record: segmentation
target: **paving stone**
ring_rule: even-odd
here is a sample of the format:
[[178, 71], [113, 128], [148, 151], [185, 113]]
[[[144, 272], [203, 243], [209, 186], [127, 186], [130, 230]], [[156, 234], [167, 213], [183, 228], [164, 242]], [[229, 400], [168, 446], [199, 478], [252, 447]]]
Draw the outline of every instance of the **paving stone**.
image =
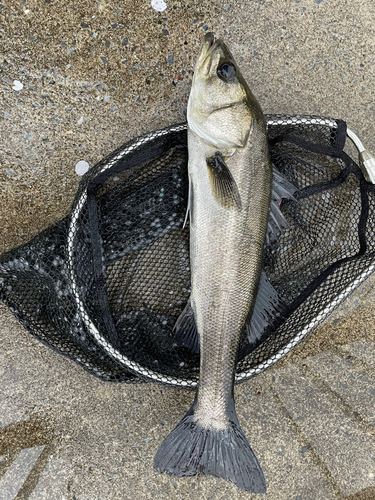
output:
[[293, 499], [316, 500], [318, 493], [321, 499], [328, 500], [336, 498], [334, 491], [325, 473], [315, 461], [307, 442], [301, 440], [287, 417], [282, 407], [273, 395], [263, 375], [246, 383], [246, 393], [235, 399], [241, 425], [260, 463], [264, 468], [267, 485], [267, 493], [265, 497], [268, 500]]
[[328, 469], [333, 479], [345, 496], [352, 495], [366, 488], [375, 486], [374, 462], [375, 442], [362, 432], [355, 420], [350, 418], [333, 395], [325, 392], [295, 366], [289, 365], [276, 371], [274, 375], [274, 386], [278, 395], [286, 407], [290, 416], [299, 427], [312, 447]]
[[44, 445], [31, 448], [23, 449], [17, 456], [13, 463], [0, 480], [0, 499], [3, 500], [15, 500], [14, 499], [31, 471], [44, 448]]
[[329, 387], [351, 406], [355, 410], [369, 423], [375, 426], [375, 379], [369, 374], [363, 371], [356, 365], [355, 360], [344, 357], [340, 357], [329, 351], [326, 351], [314, 357], [305, 360], [306, 364], [329, 385]]
[[370, 366], [375, 367], [375, 345], [361, 340], [347, 345], [341, 346], [341, 348], [348, 352]]
[[69, 464], [64, 457], [60, 458], [51, 457], [48, 462], [35, 488], [28, 499], [29, 500], [68, 500], [68, 485], [70, 477], [73, 475], [73, 471]]

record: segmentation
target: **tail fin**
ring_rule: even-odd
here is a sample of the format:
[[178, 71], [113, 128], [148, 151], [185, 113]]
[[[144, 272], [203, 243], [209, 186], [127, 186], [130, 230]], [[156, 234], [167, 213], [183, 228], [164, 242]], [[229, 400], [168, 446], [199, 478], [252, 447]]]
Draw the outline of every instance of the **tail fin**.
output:
[[238, 423], [236, 416], [229, 423], [228, 428], [217, 430], [200, 426], [195, 420], [194, 405], [173, 431], [167, 437], [159, 448], [154, 459], [154, 469], [160, 472], [166, 472], [179, 477], [200, 474], [208, 474], [228, 480], [247, 491], [257, 493], [266, 493], [265, 479], [259, 463]]

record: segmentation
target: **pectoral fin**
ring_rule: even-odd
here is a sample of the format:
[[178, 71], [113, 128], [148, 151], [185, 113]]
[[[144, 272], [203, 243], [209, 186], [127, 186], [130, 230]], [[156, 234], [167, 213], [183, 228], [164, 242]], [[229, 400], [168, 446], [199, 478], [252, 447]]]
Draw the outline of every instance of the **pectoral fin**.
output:
[[237, 185], [228, 167], [225, 162], [221, 153], [218, 152], [211, 157], [207, 159], [207, 167], [209, 176], [209, 180], [212, 193], [217, 202], [227, 209], [236, 209], [241, 210], [241, 199]]

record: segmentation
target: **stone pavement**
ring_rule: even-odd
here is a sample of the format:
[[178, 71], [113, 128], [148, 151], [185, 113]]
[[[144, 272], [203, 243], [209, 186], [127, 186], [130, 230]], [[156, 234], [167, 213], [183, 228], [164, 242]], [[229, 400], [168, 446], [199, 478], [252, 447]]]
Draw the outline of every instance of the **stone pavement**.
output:
[[[370, 150], [375, 151], [374, 79], [375, 57], [375, 3], [371, 0], [343, 2], [332, 0], [193, 1], [166, 0], [167, 9], [156, 13], [149, 0], [116, 1], [60, 0], [0, 0], [0, 252], [16, 247], [68, 213], [79, 181], [74, 168], [79, 159], [93, 165], [114, 148], [144, 132], [184, 121], [193, 68], [201, 39], [209, 29], [229, 44], [264, 112], [311, 114], [343, 118]], [[257, 498], [236, 488], [232, 483], [210, 477], [176, 478], [153, 472], [152, 463], [157, 447], [189, 407], [194, 395], [150, 384], [130, 385], [103, 383], [33, 339], [4, 306], [0, 306], [0, 500], [54, 500], [181, 499], [230, 500]], [[375, 499], [375, 440], [374, 425], [375, 375], [374, 279], [370, 278], [331, 318], [275, 367], [235, 389], [240, 422], [265, 472], [269, 491], [263, 498], [276, 500]]]
[[[192, 402], [193, 393], [163, 388], [152, 384], [126, 385], [106, 383], [91, 376], [73, 363], [33, 340], [2, 305], [0, 311], [0, 334], [1, 338], [0, 367], [2, 383], [0, 389], [1, 412], [0, 433], [0, 500], [82, 500], [152, 499], [231, 499], [257, 498], [223, 480], [210, 477], [176, 478], [152, 471], [153, 456], [162, 440], [176, 424]], [[343, 339], [328, 349], [306, 356], [309, 349], [314, 349], [313, 334], [298, 351], [260, 376], [236, 387], [236, 403], [241, 425], [265, 471], [268, 488], [264, 498], [272, 500], [355, 499], [375, 499], [375, 344], [371, 319], [361, 339], [348, 343]], [[344, 323], [358, 322], [356, 316], [367, 311], [363, 305], [348, 314], [348, 304], [344, 304], [338, 312], [316, 332], [318, 337], [322, 327], [332, 331], [337, 319]], [[353, 301], [367, 296], [362, 286]]]

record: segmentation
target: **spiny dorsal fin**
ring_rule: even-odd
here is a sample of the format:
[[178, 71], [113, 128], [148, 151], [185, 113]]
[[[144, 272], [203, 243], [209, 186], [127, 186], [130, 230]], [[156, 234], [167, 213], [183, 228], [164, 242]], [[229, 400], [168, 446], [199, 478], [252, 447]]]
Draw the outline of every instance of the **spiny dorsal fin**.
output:
[[228, 167], [225, 162], [221, 153], [217, 152], [211, 157], [207, 159], [207, 165], [211, 190], [215, 200], [225, 208], [230, 209], [236, 208], [241, 211], [241, 200], [237, 185]]
[[289, 229], [289, 225], [280, 209], [281, 203], [283, 199], [297, 201], [293, 196], [298, 189], [292, 184], [278, 171], [273, 164], [273, 178], [270, 211], [266, 236], [266, 244], [268, 245], [278, 240], [278, 239], [285, 229]]

